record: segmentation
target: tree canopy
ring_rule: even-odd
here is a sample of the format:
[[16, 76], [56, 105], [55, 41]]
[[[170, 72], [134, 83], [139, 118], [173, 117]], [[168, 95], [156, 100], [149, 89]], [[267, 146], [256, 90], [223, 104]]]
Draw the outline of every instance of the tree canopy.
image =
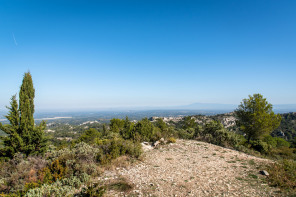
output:
[[281, 120], [281, 116], [274, 113], [272, 109], [272, 105], [260, 94], [254, 94], [252, 97], [250, 94], [248, 99], [244, 99], [238, 107], [238, 108], [235, 112], [237, 119], [237, 124], [240, 128], [246, 135], [248, 141], [256, 139], [260, 139], [263, 135], [269, 134], [280, 125]]

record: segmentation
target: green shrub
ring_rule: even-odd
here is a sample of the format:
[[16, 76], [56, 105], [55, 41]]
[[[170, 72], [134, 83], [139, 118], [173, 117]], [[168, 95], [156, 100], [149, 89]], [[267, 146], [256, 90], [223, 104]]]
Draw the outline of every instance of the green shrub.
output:
[[226, 130], [220, 122], [212, 121], [210, 122], [205, 124], [204, 128], [197, 127], [194, 134], [195, 138], [210, 143], [221, 146], [228, 147], [236, 148], [238, 146], [244, 141], [242, 136], [230, 131]]
[[96, 183], [92, 183], [90, 184], [86, 187], [84, 187], [82, 188], [79, 196], [92, 197], [102, 197], [104, 194], [106, 190], [106, 187], [102, 186], [100, 185], [102, 184]]
[[161, 136], [165, 139], [168, 139], [170, 137], [177, 137], [177, 131], [172, 127], [168, 127], [168, 128], [164, 130], [161, 132]]
[[[146, 118], [145, 118], [135, 124], [134, 130], [135, 128], [135, 134], [138, 134], [136, 139], [135, 140], [139, 142], [142, 141], [150, 141], [154, 134], [154, 127], [152, 123]], [[140, 141], [139, 139], [140, 137]]]
[[[268, 154], [268, 155], [278, 159], [286, 159], [290, 158], [291, 159], [296, 157], [296, 156], [293, 152], [294, 150], [293, 148], [289, 148], [291, 144], [282, 138], [278, 137], [273, 137], [269, 135], [267, 135], [261, 140], [264, 141], [259, 143], [262, 145], [253, 146], [254, 142], [251, 143], [253, 148], [261, 152], [262, 153]], [[263, 143], [267, 143], [268, 147], [265, 147], [267, 146]]]
[[185, 116], [180, 123], [183, 129], [189, 129], [193, 128], [193, 129], [198, 125], [195, 123], [195, 119], [193, 117], [189, 116]]
[[134, 135], [134, 128], [135, 124], [134, 123], [129, 121], [128, 117], [126, 117], [126, 120], [125, 118], [123, 128], [124, 129], [120, 130], [120, 134], [123, 139], [133, 139]]
[[110, 131], [105, 137], [105, 138], [110, 139], [118, 138], [122, 138], [126, 140], [132, 140], [136, 142], [148, 141], [153, 142], [154, 142], [162, 138], [168, 139], [166, 138], [173, 136], [175, 132], [172, 128], [167, 126], [165, 122], [161, 119], [159, 119], [154, 123], [150, 122], [147, 118], [144, 118], [136, 123], [130, 122], [127, 116], [125, 120], [117, 119], [112, 119], [110, 122]]
[[50, 160], [54, 160], [58, 159], [63, 160], [70, 159], [83, 160], [87, 162], [91, 162], [95, 160], [96, 153], [98, 152], [98, 149], [84, 142], [81, 142], [77, 144], [72, 148], [64, 148], [57, 151], [52, 151], [49, 155], [48, 153], [48, 157]]
[[170, 137], [168, 140], [168, 143], [176, 143], [176, 139], [174, 137]]
[[279, 137], [273, 137], [269, 135], [266, 136], [261, 140], [265, 142], [273, 148], [278, 147], [276, 148], [285, 147], [290, 147], [290, 143], [284, 139]]
[[152, 136], [151, 137], [150, 141], [154, 142], [160, 140], [163, 136], [161, 131], [162, 130], [156, 127], [154, 130], [154, 132]]
[[110, 162], [111, 160], [116, 158], [122, 155], [128, 155], [137, 158], [141, 155], [142, 151], [140, 143], [135, 143], [129, 140], [124, 140], [120, 138], [116, 138], [114, 139], [107, 139], [98, 141], [99, 148], [99, 152], [97, 154], [97, 161], [101, 163], [102, 164], [106, 164]]
[[279, 137], [275, 137], [276, 145], [277, 148], [284, 147], [290, 147], [290, 143], [284, 139]]
[[255, 141], [250, 141], [251, 147], [252, 148], [257, 151], [261, 153], [265, 153], [264, 154], [268, 153], [271, 147], [270, 145], [269, 145], [265, 142], [261, 140], [253, 140]]
[[38, 188], [31, 189], [27, 192], [25, 196], [28, 197], [34, 197], [53, 196], [61, 197], [64, 196], [73, 196], [76, 189], [78, 189], [85, 183], [90, 180], [90, 176], [84, 173], [79, 177], [77, 176], [73, 176], [59, 180], [51, 184], [45, 184]]
[[92, 174], [96, 174], [97, 173], [96, 162], [96, 158], [97, 154], [99, 151], [99, 149], [87, 144], [83, 142], [77, 144], [72, 148], [65, 148], [57, 151], [53, 151], [48, 154], [48, 159], [51, 161], [57, 160], [66, 167], [67, 167], [67, 172], [65, 176], [68, 177], [73, 174], [76, 176], [78, 176], [83, 173], [86, 173], [90, 175]]
[[119, 133], [124, 127], [125, 123], [125, 121], [121, 119], [119, 119], [114, 118], [110, 120], [110, 128], [111, 132]]
[[188, 129], [184, 130], [186, 129], [179, 129], [177, 130], [177, 134], [178, 138], [185, 139], [192, 139], [194, 134], [194, 129], [192, 128]]
[[277, 144], [276, 138], [273, 137], [269, 135], [266, 136], [261, 140], [267, 143], [269, 145], [274, 148], [278, 145]]
[[60, 181], [58, 181], [50, 185], [46, 184], [42, 185], [42, 187], [29, 190], [26, 194], [25, 197], [36, 197], [51, 196], [60, 197], [65, 196], [69, 196], [74, 194], [74, 192], [75, 188], [67, 185], [64, 186]]
[[77, 143], [84, 142], [90, 144], [96, 143], [95, 142], [96, 138], [99, 138], [103, 135], [100, 132], [93, 128], [91, 128], [89, 129], [84, 131], [82, 135], [74, 142]]
[[54, 179], [50, 169], [48, 168], [50, 167], [46, 167], [42, 169], [38, 172], [39, 176], [39, 179], [41, 183], [52, 183]]
[[168, 126], [167, 125], [162, 118], [158, 118], [155, 123], [155, 126], [161, 130], [162, 131], [166, 130]]
[[64, 162], [64, 164], [60, 163], [61, 162], [57, 159], [58, 160], [53, 161], [51, 164], [49, 169], [51, 173], [52, 177], [52, 178], [54, 182], [63, 178], [66, 174], [68, 170], [67, 166], [66, 166]]

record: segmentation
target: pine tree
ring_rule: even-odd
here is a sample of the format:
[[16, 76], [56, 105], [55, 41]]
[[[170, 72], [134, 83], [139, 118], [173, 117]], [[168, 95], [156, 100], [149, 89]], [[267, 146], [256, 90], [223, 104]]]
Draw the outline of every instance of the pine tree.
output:
[[39, 126], [35, 126], [34, 117], [34, 103], [35, 91], [33, 85], [32, 77], [29, 72], [25, 73], [19, 95], [19, 105], [17, 104], [16, 95], [13, 96], [10, 103], [11, 107], [8, 107], [9, 111], [8, 115], [6, 117], [9, 121], [10, 124], [6, 125], [2, 125], [0, 122], [0, 129], [4, 131], [8, 135], [2, 138], [4, 145], [4, 149], [1, 150], [1, 155], [7, 157], [11, 157], [17, 152], [23, 153], [27, 155], [43, 153], [46, 149], [47, 141], [46, 137], [44, 135], [44, 130], [47, 124], [43, 121]]
[[266, 98], [265, 98], [260, 94], [255, 94], [252, 96], [250, 95], [248, 99], [244, 99], [238, 107], [238, 108], [235, 112], [237, 119], [237, 124], [240, 128], [246, 135], [248, 141], [253, 140], [259, 139], [263, 136], [269, 134], [279, 126], [281, 121], [281, 117], [278, 113], [277, 115], [273, 112], [271, 104], [267, 102]]

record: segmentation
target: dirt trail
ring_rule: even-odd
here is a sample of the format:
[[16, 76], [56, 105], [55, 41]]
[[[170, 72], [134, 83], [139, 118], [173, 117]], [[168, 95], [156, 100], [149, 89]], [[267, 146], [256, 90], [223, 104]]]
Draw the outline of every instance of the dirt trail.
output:
[[178, 140], [177, 143], [162, 146], [158, 149], [155, 149], [145, 152], [145, 160], [127, 168], [118, 168], [113, 172], [106, 173], [106, 179], [123, 178], [128, 182], [134, 185], [133, 189], [127, 193], [112, 191], [107, 191], [107, 196], [253, 196], [276, 196], [276, 189], [269, 187], [266, 183], [266, 178], [258, 172], [264, 170], [266, 164], [272, 161], [252, 156], [239, 152], [203, 142], [186, 140]]

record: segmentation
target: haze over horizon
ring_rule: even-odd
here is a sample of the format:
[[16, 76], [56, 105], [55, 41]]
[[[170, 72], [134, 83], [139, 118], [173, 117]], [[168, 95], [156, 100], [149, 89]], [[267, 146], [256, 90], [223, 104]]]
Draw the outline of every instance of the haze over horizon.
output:
[[1, 87], [0, 110], [4, 110], [9, 104], [11, 96], [19, 92], [23, 74], [29, 70], [32, 74], [35, 90], [35, 110], [58, 109], [66, 110], [134, 107], [158, 107], [181, 106], [197, 103], [214, 103], [238, 105], [245, 98], [255, 93], [261, 93], [272, 105], [296, 103], [295, 79], [296, 67], [296, 22], [296, 2], [291, 0], [283, 1], [238, 1], [234, 0], [188, 1], [112, 1], [63, 1], [51, 0], [13, 1], [5, 0], [0, 2], [0, 56], [1, 74], [0, 81]]

